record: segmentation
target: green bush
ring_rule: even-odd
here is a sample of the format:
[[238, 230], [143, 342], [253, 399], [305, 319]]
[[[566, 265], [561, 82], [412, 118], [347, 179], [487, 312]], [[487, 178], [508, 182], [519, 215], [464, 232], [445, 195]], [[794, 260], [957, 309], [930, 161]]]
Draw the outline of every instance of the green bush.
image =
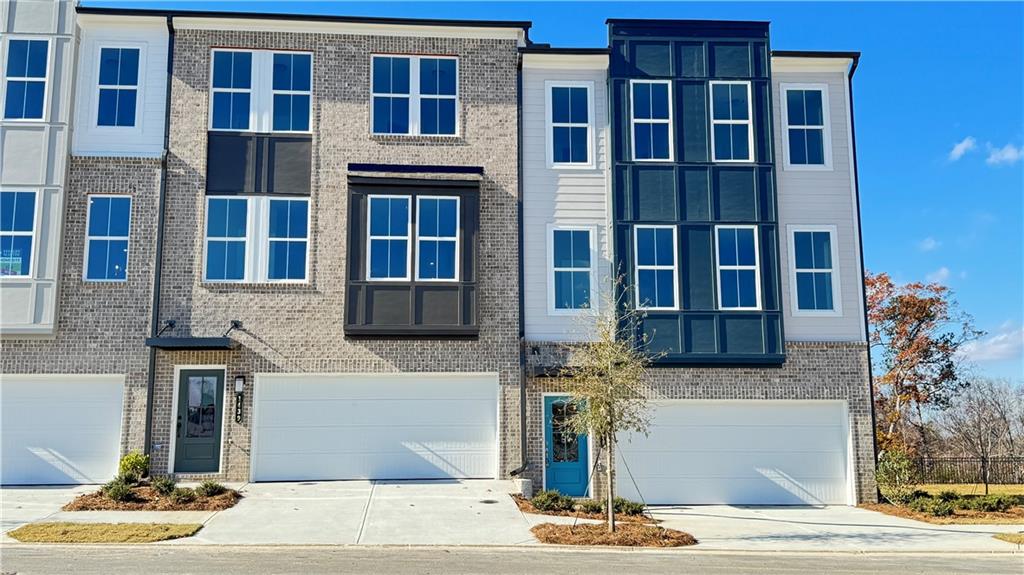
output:
[[642, 515], [644, 512], [644, 505], [640, 503], [631, 501], [620, 497], [616, 497], [613, 502], [615, 513], [623, 515]]
[[122, 457], [119, 464], [119, 474], [128, 477], [134, 476], [137, 480], [147, 476], [149, 471], [150, 457], [137, 451], [133, 451]]
[[222, 485], [212, 480], [207, 480], [202, 482], [199, 486], [195, 488], [195, 493], [201, 497], [213, 497], [225, 492], [226, 488]]
[[912, 460], [904, 453], [900, 451], [890, 451], [882, 454], [878, 462], [876, 474], [876, 480], [883, 497], [891, 503], [898, 505], [905, 505], [911, 501], [916, 490], [916, 472]]
[[919, 497], [911, 500], [907, 503], [907, 507], [915, 512], [924, 513], [930, 513], [935, 501], [930, 497]]
[[954, 511], [954, 506], [952, 502], [939, 500], [933, 500], [933, 503], [929, 512], [934, 516], [939, 517], [952, 516]]
[[937, 499], [944, 502], [951, 503], [955, 502], [960, 499], [960, 495], [956, 492], [951, 490], [944, 490], [938, 494]]
[[163, 477], [159, 477], [152, 480], [151, 485], [156, 492], [161, 495], [166, 496], [170, 495], [176, 488], [176, 482], [170, 477], [165, 476]]
[[984, 512], [1005, 512], [1015, 503], [1008, 497], [995, 495], [986, 496], [964, 499], [962, 503], [963, 508]]
[[133, 500], [134, 496], [131, 485], [123, 480], [119, 478], [111, 481], [104, 485], [101, 489], [102, 493], [107, 497], [115, 501], [121, 502], [125, 502]]
[[170, 494], [170, 499], [173, 504], [188, 504], [195, 500], [196, 495], [193, 489], [176, 487]]
[[917, 497], [908, 502], [907, 507], [913, 511], [938, 517], [943, 517], [952, 515], [954, 511], [954, 506], [953, 502], [947, 501], [929, 496]]
[[589, 499], [578, 502], [578, 508], [581, 512], [591, 514], [603, 514], [605, 510], [605, 506], [603, 501], [601, 501], [590, 499]]
[[538, 493], [530, 500], [534, 507], [541, 511], [563, 511], [572, 510], [575, 501], [570, 497], [563, 495], [557, 491], [551, 490], [546, 490]]

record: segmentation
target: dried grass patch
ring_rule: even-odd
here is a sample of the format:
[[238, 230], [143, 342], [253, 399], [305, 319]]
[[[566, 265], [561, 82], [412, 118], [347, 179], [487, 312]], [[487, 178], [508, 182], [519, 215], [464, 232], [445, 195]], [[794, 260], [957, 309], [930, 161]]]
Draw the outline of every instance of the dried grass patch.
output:
[[635, 523], [617, 524], [615, 533], [609, 533], [606, 524], [596, 524], [560, 525], [549, 523], [536, 525], [530, 530], [542, 543], [569, 545], [588, 545], [642, 547], [677, 547], [697, 544], [697, 540], [690, 534], [671, 529]]
[[[604, 521], [608, 520], [605, 513], [587, 513], [580, 511], [571, 510], [561, 511], [543, 511], [536, 508], [529, 499], [525, 499], [522, 495], [516, 494], [511, 495], [521, 511], [525, 513], [554, 516], [574, 517], [584, 519], [590, 519]], [[628, 523], [651, 524], [657, 523], [657, 521], [646, 515], [625, 515], [620, 513], [615, 516], [617, 523]]]
[[132, 487], [133, 500], [124, 502], [114, 501], [99, 491], [82, 495], [76, 498], [61, 509], [67, 511], [119, 510], [128, 511], [220, 511], [234, 506], [242, 497], [237, 491], [230, 489], [216, 496], [210, 497], [201, 497], [197, 495], [193, 501], [183, 504], [173, 503], [168, 496], [161, 495], [151, 487], [146, 485]]
[[187, 537], [195, 534], [203, 526], [196, 524], [94, 523], [44, 522], [25, 525], [7, 534], [19, 541], [29, 543], [147, 543]]
[[1024, 533], [1000, 533], [995, 535], [994, 534], [994, 538], [1007, 542], [1019, 545], [1024, 545]]
[[858, 506], [862, 508], [883, 513], [890, 515], [939, 525], [976, 524], [982, 525], [987, 524], [997, 525], [1002, 524], [1010, 524], [1014, 525], [1024, 523], [1024, 506], [1015, 506], [1004, 512], [987, 512], [963, 509], [955, 509], [952, 516], [939, 517], [924, 513], [917, 512], [909, 508], [885, 503], [873, 504], [868, 503]]

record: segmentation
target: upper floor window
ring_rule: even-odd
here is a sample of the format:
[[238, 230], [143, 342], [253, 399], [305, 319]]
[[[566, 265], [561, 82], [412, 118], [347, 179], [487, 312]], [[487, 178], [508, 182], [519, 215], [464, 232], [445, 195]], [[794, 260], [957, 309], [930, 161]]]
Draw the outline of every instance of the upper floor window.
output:
[[252, 53], [243, 51], [214, 51], [213, 56], [213, 65], [211, 125], [213, 129], [232, 130], [246, 130], [250, 129], [252, 89]]
[[309, 130], [311, 83], [311, 55], [298, 53], [274, 53], [273, 58], [273, 131], [295, 131], [304, 132]]
[[457, 133], [458, 72], [458, 59], [450, 57], [401, 56], [372, 56], [371, 89], [371, 124], [373, 134], [392, 134], [453, 135]]
[[566, 312], [592, 308], [592, 282], [593, 271], [591, 233], [590, 229], [579, 229], [553, 228], [550, 235], [551, 255], [551, 263], [552, 307], [555, 312]]
[[0, 196], [0, 277], [26, 277], [30, 275], [33, 252], [36, 192], [30, 191], [1, 191]]
[[753, 140], [751, 98], [750, 82], [711, 82], [712, 152], [712, 161], [725, 162], [753, 162]]
[[796, 315], [803, 313], [809, 314], [822, 312], [831, 313], [836, 312], [838, 282], [835, 282], [833, 228], [821, 226], [792, 230], [790, 250], [795, 289]]
[[35, 40], [9, 39], [7, 47], [7, 64], [5, 74], [5, 90], [4, 119], [40, 120], [44, 118], [44, 108], [49, 44], [47, 40]]
[[431, 281], [458, 280], [458, 263], [459, 197], [450, 197], [418, 196], [416, 220], [417, 279]]
[[671, 98], [671, 81], [661, 81], [631, 80], [631, 112], [633, 155], [633, 160], [671, 160], [673, 156]]
[[258, 50], [250, 51], [216, 49], [212, 53], [212, 69], [210, 127], [214, 130], [265, 132], [308, 132], [310, 128], [312, 84], [312, 55], [308, 53]]
[[244, 281], [246, 277], [246, 256], [248, 240], [248, 198], [221, 198], [209, 197], [207, 204], [205, 276], [206, 281]]
[[95, 196], [89, 196], [87, 223], [87, 243], [85, 259], [85, 279], [91, 281], [126, 281], [129, 245], [131, 202], [130, 196]]
[[302, 281], [307, 278], [307, 269], [309, 202], [304, 199], [269, 199], [269, 223], [267, 237], [268, 252], [267, 277], [269, 281], [287, 280]]
[[549, 162], [554, 165], [571, 165], [586, 166], [591, 165], [591, 106], [590, 84], [554, 84], [549, 86], [548, 99], [549, 131]]
[[305, 282], [308, 274], [309, 218], [309, 202], [307, 198], [243, 197], [230, 197], [208, 196], [207, 201], [204, 280], [214, 282]]
[[100, 51], [98, 108], [97, 115], [97, 126], [133, 127], [136, 123], [137, 102], [140, 50], [136, 48], [103, 47]]
[[636, 304], [638, 308], [670, 310], [678, 309], [677, 268], [677, 231], [675, 226], [634, 226]]
[[787, 155], [786, 167], [797, 168], [826, 168], [831, 164], [829, 131], [826, 120], [828, 106], [825, 86], [800, 85], [783, 85], [785, 134]]
[[718, 296], [720, 309], [738, 309], [755, 310], [760, 309], [759, 267], [758, 244], [756, 234], [756, 226], [718, 226], [716, 230], [717, 242]]
[[367, 280], [409, 280], [411, 209], [409, 196], [369, 196], [369, 223]]

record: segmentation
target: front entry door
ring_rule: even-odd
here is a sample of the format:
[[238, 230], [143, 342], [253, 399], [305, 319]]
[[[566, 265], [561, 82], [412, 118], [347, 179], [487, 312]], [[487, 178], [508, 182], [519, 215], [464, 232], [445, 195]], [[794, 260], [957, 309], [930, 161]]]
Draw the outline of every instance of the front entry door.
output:
[[567, 496], [581, 497], [586, 495], [588, 478], [588, 436], [584, 434], [576, 434], [569, 431], [566, 424], [575, 409], [566, 396], [546, 396], [544, 400], [544, 406], [546, 481], [546, 489], [556, 490]]
[[174, 466], [174, 472], [187, 472], [204, 473], [217, 472], [219, 468], [225, 378], [223, 370], [182, 370], [180, 376], [177, 404], [176, 431]]

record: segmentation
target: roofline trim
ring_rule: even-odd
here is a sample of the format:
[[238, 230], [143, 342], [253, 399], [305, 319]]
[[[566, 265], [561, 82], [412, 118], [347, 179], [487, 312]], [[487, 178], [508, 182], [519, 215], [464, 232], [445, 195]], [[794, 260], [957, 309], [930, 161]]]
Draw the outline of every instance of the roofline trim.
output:
[[519, 52], [523, 54], [536, 54], [565, 55], [569, 56], [574, 55], [609, 55], [612, 51], [608, 48], [576, 47], [554, 47], [539, 45], [533, 45], [520, 48]]

